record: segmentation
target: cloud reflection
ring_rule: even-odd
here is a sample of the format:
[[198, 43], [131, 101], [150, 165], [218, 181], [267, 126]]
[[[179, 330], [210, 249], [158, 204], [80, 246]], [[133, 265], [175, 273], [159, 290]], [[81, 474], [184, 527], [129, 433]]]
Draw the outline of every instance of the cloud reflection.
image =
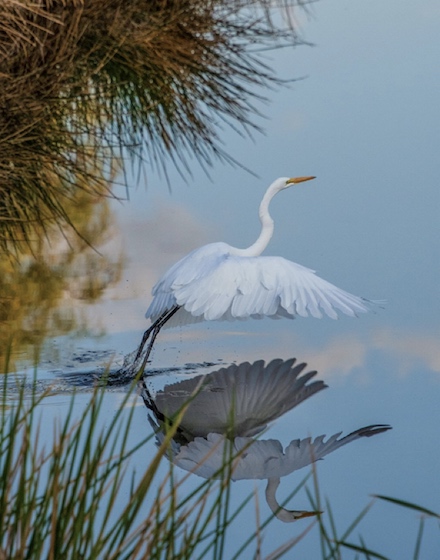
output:
[[381, 349], [392, 355], [399, 363], [401, 373], [408, 373], [416, 363], [418, 371], [423, 363], [433, 372], [440, 373], [440, 347], [438, 334], [427, 334], [403, 333], [399, 331], [387, 330], [381, 330], [374, 335], [373, 340], [373, 345], [377, 348]]
[[133, 290], [133, 295], [145, 296], [149, 294], [159, 275], [183, 255], [202, 244], [211, 241], [214, 235], [212, 231], [182, 205], [161, 199], [154, 201], [154, 211], [146, 220], [144, 214], [140, 215], [128, 216], [127, 221], [124, 225], [124, 244], [129, 265], [124, 274], [129, 278], [130, 289]]
[[267, 364], [260, 360], [253, 363], [233, 364], [210, 374], [167, 385], [153, 396], [144, 381], [142, 395], [146, 407], [154, 413], [154, 419], [149, 415], [150, 422], [156, 431], [157, 445], [162, 444], [165, 436], [165, 423], [172, 420], [183, 407], [187, 406], [171, 447], [171, 459], [177, 466], [205, 478], [219, 476], [229, 461], [231, 480], [248, 479], [267, 479], [266, 498], [268, 504], [276, 516], [283, 521], [290, 522], [317, 513], [299, 510], [286, 510], [279, 505], [275, 496], [280, 478], [309, 465], [342, 446], [361, 437], [367, 437], [389, 430], [390, 426], [382, 425], [367, 426], [341, 438], [341, 431], [325, 440], [325, 436], [292, 440], [285, 449], [279, 440], [254, 438], [273, 421], [309, 397], [326, 387], [323, 381], [312, 380], [317, 372], [313, 371], [304, 372], [307, 365], [292, 358], [288, 360], [276, 359]]

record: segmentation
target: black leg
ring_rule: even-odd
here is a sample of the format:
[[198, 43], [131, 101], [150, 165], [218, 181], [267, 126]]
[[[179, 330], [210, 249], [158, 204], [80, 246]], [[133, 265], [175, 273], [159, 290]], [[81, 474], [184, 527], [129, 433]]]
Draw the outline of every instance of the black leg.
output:
[[163, 326], [180, 308], [180, 306], [176, 306], [169, 310], [168, 310], [162, 314], [144, 334], [135, 359], [135, 364], [140, 357], [143, 349], [151, 334], [151, 338], [144, 358], [142, 362], [141, 371], [143, 372], [145, 368], [150, 354], [155, 340], [160, 330]]
[[160, 326], [158, 326], [154, 328], [148, 347], [145, 355], [142, 362], [141, 368], [142, 372], [144, 372], [147, 362], [153, 346], [155, 340], [160, 330]]
[[146, 384], [143, 380], [142, 386], [143, 390], [141, 395], [143, 399], [145, 405], [148, 409], [152, 411], [157, 420], [161, 422], [165, 422], [165, 416], [160, 412], [155, 403], [153, 398], [150, 393]]
[[152, 326], [145, 331], [141, 342], [138, 349], [135, 360], [136, 361], [138, 360], [142, 352], [143, 348], [149, 337], [151, 332], [154, 328], [154, 325], [157, 323], [158, 319]]
[[[162, 322], [165, 318], [165, 321], [168, 320], [167, 317], [169, 313], [175, 309], [179, 309], [179, 306], [175, 307], [170, 310], [167, 310], [163, 313], [159, 317], [144, 333], [142, 340], [140, 344], [136, 355], [135, 360], [136, 361], [138, 360], [147, 341], [151, 333], [158, 325], [163, 324]], [[173, 314], [176, 312], [174, 310]]]

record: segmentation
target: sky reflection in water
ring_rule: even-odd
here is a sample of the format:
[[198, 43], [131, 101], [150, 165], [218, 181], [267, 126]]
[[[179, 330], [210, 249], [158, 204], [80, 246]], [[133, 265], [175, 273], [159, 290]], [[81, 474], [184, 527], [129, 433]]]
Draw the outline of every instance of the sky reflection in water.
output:
[[[276, 233], [265, 254], [279, 255], [316, 270], [320, 276], [355, 294], [388, 301], [385, 308], [356, 319], [308, 319], [205, 324], [160, 332], [152, 358], [154, 369], [220, 360], [225, 363], [297, 357], [332, 387], [276, 421], [267, 434], [287, 445], [292, 438], [337, 433], [380, 422], [393, 425], [392, 433], [342, 449], [317, 466], [322, 491], [330, 499], [337, 522], [343, 530], [375, 493], [394, 496], [437, 510], [440, 496], [440, 449], [438, 443], [440, 374], [440, 309], [438, 290], [440, 267], [438, 228], [440, 201], [438, 154], [438, 65], [436, 48], [440, 11], [435, 0], [404, 6], [398, 1], [355, 3], [347, 1], [315, 4], [316, 20], [301, 17], [305, 38], [317, 46], [275, 53], [270, 58], [282, 77], [308, 76], [288, 89], [271, 94], [272, 104], [264, 111], [271, 119], [262, 123], [268, 133], [252, 142], [225, 133], [224, 139], [229, 151], [260, 176], [256, 179], [242, 171], [218, 166], [211, 171], [212, 182], [195, 167], [193, 178], [186, 185], [177, 173], [170, 172], [172, 194], [168, 197], [166, 181], [152, 173], [147, 184], [130, 189], [130, 203], [113, 205], [120, 236], [110, 239], [105, 248], [116, 256], [123, 248], [126, 266], [118, 283], [110, 284], [99, 301], [77, 301], [75, 307], [101, 337], [61, 336], [47, 345], [42, 377], [70, 362], [70, 370], [90, 372], [98, 362], [72, 363], [73, 352], [114, 352], [118, 359], [135, 349], [146, 326], [143, 316], [149, 302], [151, 287], [167, 267], [195, 247], [218, 239], [242, 248], [251, 244], [258, 234], [258, 206], [265, 189], [275, 177], [314, 174], [317, 180], [278, 195], [271, 204]], [[415, 540], [418, 516], [386, 504], [376, 504], [360, 529], [370, 547], [394, 558], [406, 557]], [[422, 558], [438, 558], [438, 529], [428, 522]], [[313, 558], [320, 554], [317, 539], [309, 535], [297, 548], [298, 557]], [[280, 541], [290, 539], [299, 525], [272, 526], [270, 540]], [[243, 499], [255, 483], [243, 481], [234, 485], [234, 499]], [[288, 495], [290, 482], [283, 479], [279, 494]], [[139, 407], [139, 421], [146, 430], [145, 411]], [[241, 539], [241, 527], [232, 528], [232, 538]]]

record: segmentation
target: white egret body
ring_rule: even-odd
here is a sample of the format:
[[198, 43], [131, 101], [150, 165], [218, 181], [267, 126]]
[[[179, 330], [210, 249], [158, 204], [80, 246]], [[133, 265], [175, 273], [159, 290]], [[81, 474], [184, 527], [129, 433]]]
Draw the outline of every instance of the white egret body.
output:
[[278, 192], [295, 184], [310, 180], [315, 177], [302, 177], [292, 178], [282, 177], [274, 181], [267, 190], [260, 205], [259, 214], [262, 227], [258, 239], [247, 249], [239, 249], [222, 242], [208, 244], [191, 252], [171, 267], [152, 289], [153, 299], [145, 315], [153, 324], [145, 333], [136, 358], [140, 357], [144, 344], [152, 332], [152, 337], [144, 364], [145, 364], [155, 338], [163, 325], [174, 326], [198, 322], [204, 320], [231, 320], [268, 317], [275, 318], [285, 317], [293, 319], [297, 315], [321, 318], [324, 314], [336, 320], [339, 311], [352, 317], [361, 312], [367, 312], [368, 300], [351, 294], [316, 276], [314, 271], [281, 257], [260, 256], [273, 236], [274, 224], [269, 212], [269, 203]]

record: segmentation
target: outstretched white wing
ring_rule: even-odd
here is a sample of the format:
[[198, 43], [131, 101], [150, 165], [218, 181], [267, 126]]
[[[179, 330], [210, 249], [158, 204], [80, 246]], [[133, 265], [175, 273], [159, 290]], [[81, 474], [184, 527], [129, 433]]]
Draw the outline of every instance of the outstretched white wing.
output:
[[319, 319], [325, 314], [336, 320], [339, 311], [352, 317], [368, 311], [368, 300], [351, 294], [316, 276], [314, 271], [280, 257], [245, 257], [237, 256], [232, 253], [233, 249], [224, 243], [215, 243], [195, 251], [177, 263], [166, 273], [153, 290], [154, 299], [145, 315], [154, 321], [162, 312], [176, 304], [182, 307], [173, 318], [169, 326], [207, 320], [231, 320], [268, 317], [275, 318], [285, 317], [292, 318], [298, 315], [305, 317], [310, 315]]
[[[153, 288], [152, 293], [153, 299], [145, 315], [153, 322], [157, 319], [166, 311], [174, 307], [177, 303], [175, 295], [175, 291], [184, 287], [188, 289], [196, 282], [212, 276], [224, 260], [228, 258], [231, 249], [229, 245], [220, 242], [206, 245], [193, 251], [172, 266], [161, 278]], [[182, 308], [165, 324], [166, 327], [199, 322], [204, 320], [203, 314], [196, 316]]]

